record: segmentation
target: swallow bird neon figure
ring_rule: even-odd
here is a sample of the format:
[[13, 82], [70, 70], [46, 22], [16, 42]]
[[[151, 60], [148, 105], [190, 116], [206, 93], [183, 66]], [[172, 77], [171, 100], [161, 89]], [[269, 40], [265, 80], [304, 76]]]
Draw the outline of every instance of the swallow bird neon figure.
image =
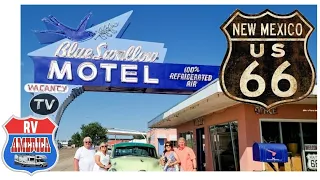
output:
[[46, 18], [41, 19], [45, 24], [47, 28], [47, 30], [38, 31], [34, 31], [38, 39], [41, 44], [47, 44], [55, 42], [62, 39], [67, 38], [73, 41], [82, 42], [80, 41], [88, 40], [94, 37], [95, 33], [90, 31], [86, 31], [86, 28], [89, 20], [92, 14], [91, 11], [89, 14], [85, 16], [76, 29], [71, 28], [63, 24], [57, 20], [54, 16], [50, 15]]

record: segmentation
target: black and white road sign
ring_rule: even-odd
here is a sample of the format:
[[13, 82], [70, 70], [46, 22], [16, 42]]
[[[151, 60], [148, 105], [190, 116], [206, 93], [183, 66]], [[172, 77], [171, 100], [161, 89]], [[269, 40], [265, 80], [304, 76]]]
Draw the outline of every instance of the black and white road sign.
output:
[[317, 153], [315, 152], [307, 152], [305, 153], [306, 155], [306, 165], [307, 171], [317, 171]]
[[279, 105], [301, 100], [307, 97], [313, 90], [315, 83], [315, 69], [308, 52], [307, 43], [310, 36], [314, 29], [312, 25], [299, 11], [295, 11], [289, 14], [277, 14], [269, 10], [266, 10], [258, 14], [246, 14], [237, 9], [221, 27], [228, 40], [228, 48], [220, 70], [220, 82], [221, 88], [225, 95], [234, 100], [261, 106], [267, 109], [270, 109]]

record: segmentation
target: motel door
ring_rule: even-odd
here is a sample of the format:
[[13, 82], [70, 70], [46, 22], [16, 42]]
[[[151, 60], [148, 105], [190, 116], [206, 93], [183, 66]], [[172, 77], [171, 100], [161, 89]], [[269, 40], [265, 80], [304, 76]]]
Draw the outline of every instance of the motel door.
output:
[[197, 163], [198, 171], [205, 171], [205, 139], [204, 128], [198, 128], [197, 130], [196, 128], [197, 148]]
[[238, 137], [237, 128], [237, 122], [228, 122], [230, 123], [216, 125], [210, 127], [210, 136], [212, 153], [214, 166], [215, 171], [239, 171], [240, 168], [239, 163]]
[[164, 139], [163, 138], [159, 138], [158, 141], [158, 154], [159, 156], [163, 155], [164, 147]]

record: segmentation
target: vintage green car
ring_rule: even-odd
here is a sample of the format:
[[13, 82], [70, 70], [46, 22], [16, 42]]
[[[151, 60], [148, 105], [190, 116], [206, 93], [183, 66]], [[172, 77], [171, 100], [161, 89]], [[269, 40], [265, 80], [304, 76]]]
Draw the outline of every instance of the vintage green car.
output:
[[159, 163], [159, 159], [157, 155], [155, 147], [153, 145], [144, 143], [127, 142], [125, 143], [114, 144], [110, 158], [111, 163], [111, 167], [108, 171], [163, 171], [161, 166]]

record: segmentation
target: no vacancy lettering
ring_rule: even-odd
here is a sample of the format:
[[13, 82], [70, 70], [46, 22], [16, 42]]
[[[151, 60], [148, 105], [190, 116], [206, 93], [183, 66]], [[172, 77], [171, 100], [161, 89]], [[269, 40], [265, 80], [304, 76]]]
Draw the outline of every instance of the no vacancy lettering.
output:
[[26, 92], [35, 93], [39, 92], [42, 93], [67, 93], [68, 91], [68, 87], [67, 85], [59, 84], [43, 84], [31, 83], [27, 83], [24, 88]]

